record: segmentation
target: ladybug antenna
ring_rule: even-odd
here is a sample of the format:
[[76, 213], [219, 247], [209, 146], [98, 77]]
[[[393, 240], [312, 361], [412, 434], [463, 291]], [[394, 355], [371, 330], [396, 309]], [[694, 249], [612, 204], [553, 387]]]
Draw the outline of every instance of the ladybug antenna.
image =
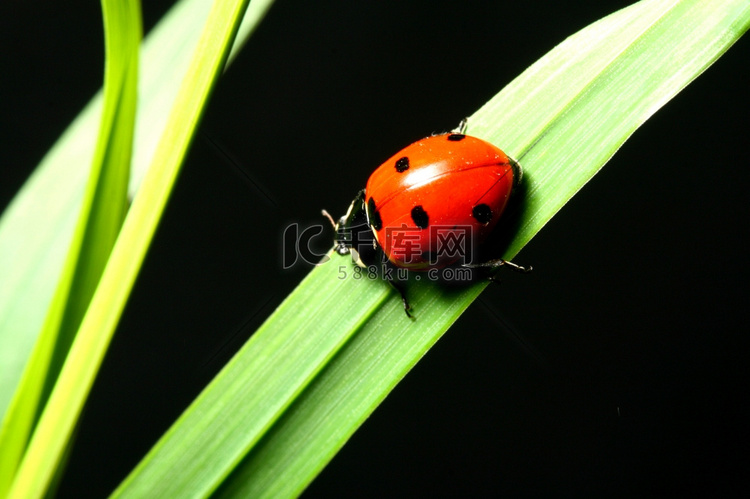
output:
[[324, 209], [322, 211], [322, 215], [326, 217], [330, 222], [333, 227], [334, 230], [337, 230], [337, 225], [332, 216]]

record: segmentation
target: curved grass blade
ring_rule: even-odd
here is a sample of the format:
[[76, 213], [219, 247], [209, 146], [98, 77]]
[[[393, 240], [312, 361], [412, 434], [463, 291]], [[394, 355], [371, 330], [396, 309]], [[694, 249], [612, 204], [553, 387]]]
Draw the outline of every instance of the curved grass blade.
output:
[[[0, 218], [0, 302], [0, 413], [4, 413], [17, 384], [48, 308], [70, 243], [83, 197], [88, 172], [86, 166], [91, 165], [95, 153], [97, 132], [102, 112], [102, 94], [98, 93], [73, 122], [47, 154]], [[152, 32], [144, 43], [141, 52], [135, 141], [133, 147], [132, 177], [140, 179], [146, 170], [175, 94], [197, 39], [195, 24], [202, 25], [211, 0], [192, 0], [174, 8]], [[132, 195], [134, 182], [130, 182]]]
[[4, 496], [11, 484], [34, 425], [49, 395], [107, 261], [125, 215], [128, 203], [127, 194], [135, 117], [138, 68], [138, 54], [141, 37], [140, 4], [136, 1], [103, 1], [103, 11], [106, 52], [104, 86], [104, 103], [96, 149], [78, 221], [58, 285], [42, 329], [13, 400], [0, 428], [0, 496]]
[[[248, 450], [350, 337], [387, 298], [390, 290], [386, 287], [379, 287], [379, 292], [356, 295], [357, 283], [351, 279], [338, 282], [336, 265], [326, 264], [313, 271], [281, 306], [212, 382], [114, 493], [112, 497], [205, 497], [211, 494]], [[349, 299], [340, 304], [339, 286], [350, 291]], [[320, 325], [318, 334], [309, 335], [310, 322]]]
[[[0, 414], [4, 414], [16, 388], [51, 301], [75, 227], [86, 183], [87, 166], [92, 164], [99, 122], [102, 112], [102, 96], [98, 93], [77, 117], [52, 148], [0, 218], [0, 354]], [[213, 0], [183, 0], [175, 5], [145, 39], [142, 46], [138, 102], [130, 187], [131, 198], [137, 189], [150, 163], [181, 82], [185, 74]], [[273, 0], [254, 0], [247, 10], [233, 49], [235, 54], [272, 4]]]
[[209, 95], [225, 63], [248, 1], [240, 1], [216, 3], [210, 13], [190, 67], [181, 88], [150, 168], [128, 214], [90, 305], [87, 310], [53, 392], [42, 414], [17, 473], [10, 493], [11, 497], [38, 497], [45, 494], [74, 430], [76, 422], [103, 358], [158, 222]]
[[[300, 493], [397, 383], [486, 286], [482, 283], [459, 290], [445, 290], [424, 280], [413, 283], [408, 291], [417, 320], [407, 320], [397, 295], [381, 282], [352, 278], [356, 269], [341, 258], [315, 268], [178, 420], [117, 490], [118, 497], [142, 496], [153, 486], [159, 493], [190, 490], [199, 497], [221, 483], [216, 495], [231, 497], [291, 497]], [[569, 38], [532, 66], [469, 119], [469, 132], [498, 144], [520, 160], [526, 171], [524, 199], [509, 216], [505, 258], [513, 257], [604, 164], [637, 127], [708, 66], [749, 28], [750, 6], [745, 0], [699, 1], [671, 1], [643, 1], [603, 19]], [[275, 359], [297, 358], [310, 364], [305, 368], [294, 365], [295, 380]], [[247, 452], [245, 458], [234, 468], [240, 453]], [[263, 388], [269, 383], [276, 388], [271, 393]], [[256, 390], [263, 391], [263, 399], [253, 396]], [[227, 468], [211, 466], [217, 461]]]

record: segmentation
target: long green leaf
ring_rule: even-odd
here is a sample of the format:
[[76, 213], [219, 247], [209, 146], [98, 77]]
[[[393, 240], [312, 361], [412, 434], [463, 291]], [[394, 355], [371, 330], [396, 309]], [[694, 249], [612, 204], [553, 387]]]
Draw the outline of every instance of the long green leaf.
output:
[[[115, 492], [121, 497], [168, 496], [203, 496], [213, 491], [232, 497], [288, 497], [300, 493], [387, 394], [484, 288], [485, 284], [449, 291], [424, 279], [410, 284], [408, 291], [417, 319], [406, 319], [398, 296], [377, 279], [363, 278], [345, 258], [335, 259], [315, 269], [277, 310], [187, 410]], [[492, 141], [520, 160], [526, 174], [520, 202], [506, 216], [505, 258], [513, 257], [552, 217], [584, 185], [640, 125], [732, 45], [750, 25], [750, 6], [746, 0], [686, 1], [646, 0], [603, 19], [566, 40], [517, 78], [470, 119], [469, 133]]]
[[[58, 140], [0, 218], [0, 311], [0, 413], [4, 413], [17, 384], [48, 308], [69, 247], [82, 201], [89, 167], [92, 163], [102, 109], [102, 96], [100, 92], [91, 101]], [[132, 195], [148, 167], [158, 140], [163, 131], [167, 116], [185, 71], [212, 0], [185, 0], [173, 8], [150, 34], [142, 46], [139, 71], [138, 100], [130, 189]]]
[[10, 408], [0, 426], [0, 496], [4, 496], [11, 484], [33, 427], [55, 381], [101, 275], [124, 218], [128, 203], [127, 195], [135, 118], [138, 63], [138, 54], [141, 38], [140, 4], [136, 1], [103, 1], [104, 28], [106, 44], [104, 90], [104, 103], [96, 149], [79, 218], [60, 279], [43, 327]]
[[[99, 93], [86, 107], [55, 144], [0, 218], [0, 354], [0, 414], [4, 414], [18, 383], [48, 308], [70, 244], [82, 200], [88, 172], [87, 166], [92, 164], [102, 107], [102, 97]], [[182, 0], [175, 5], [145, 39], [142, 48], [135, 135], [130, 192], [131, 198], [136, 191], [151, 161], [179, 87], [185, 74], [213, 0]], [[272, 5], [273, 0], [254, 0], [248, 9], [233, 48], [234, 55]]]
[[209, 14], [204, 30], [157, 149], [151, 166], [129, 212], [98, 286], [61, 372], [56, 386], [43, 413], [19, 468], [11, 490], [11, 497], [38, 497], [45, 493], [63, 455], [116, 326], [156, 228], [209, 95], [224, 66], [247, 5], [248, 0], [216, 3]]

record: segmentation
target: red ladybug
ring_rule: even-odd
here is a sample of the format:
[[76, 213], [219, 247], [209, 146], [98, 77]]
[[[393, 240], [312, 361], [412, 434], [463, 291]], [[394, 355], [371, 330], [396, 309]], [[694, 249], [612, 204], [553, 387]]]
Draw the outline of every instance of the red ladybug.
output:
[[[352, 232], [358, 220], [364, 217], [374, 237], [374, 246], [382, 251], [389, 261], [397, 267], [420, 271], [443, 268], [457, 263], [467, 267], [496, 267], [507, 265], [522, 271], [528, 270], [503, 260], [480, 263], [472, 263], [473, 252], [494, 228], [503, 212], [514, 188], [521, 181], [522, 173], [520, 165], [498, 148], [483, 140], [465, 134], [465, 121], [456, 132], [427, 137], [408, 146], [387, 160], [371, 174], [364, 191], [360, 192], [347, 213], [334, 226], [337, 232], [336, 251], [340, 254], [355, 253], [357, 260], [362, 247]], [[403, 300], [408, 314], [408, 303]]]

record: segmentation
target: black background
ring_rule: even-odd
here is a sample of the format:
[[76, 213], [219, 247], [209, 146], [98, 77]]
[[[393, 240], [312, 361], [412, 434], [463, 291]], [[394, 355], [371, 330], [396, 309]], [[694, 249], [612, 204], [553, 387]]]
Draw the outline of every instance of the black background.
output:
[[[746, 485], [747, 322], [747, 134], [750, 123], [750, 40], [746, 37], [639, 130], [604, 168], [515, 259], [535, 266], [533, 275], [508, 275], [501, 286], [491, 286], [361, 428], [307, 491], [307, 497], [456, 496], [562, 497], [601, 496], [681, 496], [686, 492], [737, 495]], [[281, 233], [288, 222], [319, 223], [321, 207], [340, 214], [375, 166], [405, 145], [432, 132], [450, 129], [565, 37], [630, 2], [582, 0], [563, 2], [394, 1], [366, 2], [279, 0], [218, 86], [88, 404], [60, 493], [61, 497], [100, 497], [110, 491], [309, 269], [302, 264], [287, 272], [280, 268]], [[2, 168], [0, 172], [0, 207], [4, 207], [59, 134], [101, 85], [103, 49], [99, 3], [15, 2], [0, 3]], [[144, 6], [145, 24], [151, 28], [170, 3], [150, 0]]]

